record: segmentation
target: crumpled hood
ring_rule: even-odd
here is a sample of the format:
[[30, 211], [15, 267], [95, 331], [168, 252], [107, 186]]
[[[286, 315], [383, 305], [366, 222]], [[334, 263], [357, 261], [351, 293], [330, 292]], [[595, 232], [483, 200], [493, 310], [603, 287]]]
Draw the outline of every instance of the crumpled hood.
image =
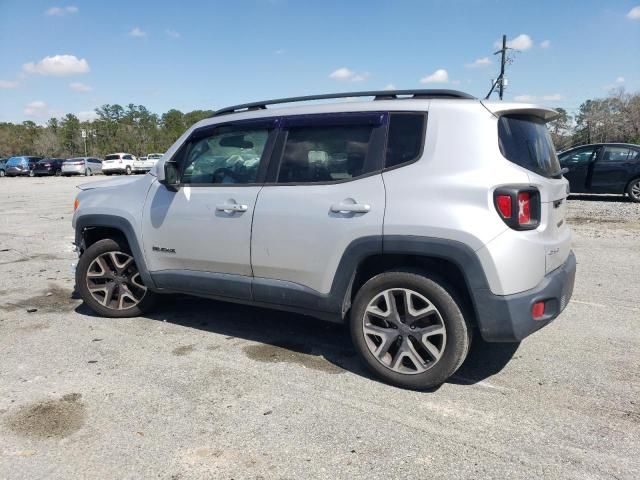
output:
[[139, 180], [145, 177], [143, 176], [123, 176], [123, 177], [91, 182], [82, 184], [77, 186], [77, 188], [84, 191], [93, 189], [109, 187], [116, 187], [130, 184]]

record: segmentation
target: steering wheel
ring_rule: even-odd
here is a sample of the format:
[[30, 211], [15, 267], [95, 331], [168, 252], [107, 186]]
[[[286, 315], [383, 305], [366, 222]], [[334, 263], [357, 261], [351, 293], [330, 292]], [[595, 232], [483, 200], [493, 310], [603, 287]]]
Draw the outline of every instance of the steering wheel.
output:
[[212, 175], [213, 183], [223, 183], [224, 178], [228, 176], [232, 178], [236, 184], [240, 181], [237, 173], [230, 169], [226, 167], [222, 167], [215, 170]]

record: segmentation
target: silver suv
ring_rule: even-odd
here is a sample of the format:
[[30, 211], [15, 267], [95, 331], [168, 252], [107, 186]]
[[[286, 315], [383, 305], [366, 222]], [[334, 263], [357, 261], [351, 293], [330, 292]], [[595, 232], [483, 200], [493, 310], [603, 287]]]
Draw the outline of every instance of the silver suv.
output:
[[[193, 126], [179, 138], [147, 176], [81, 185], [73, 220], [80, 257], [76, 273], [77, 287], [85, 303], [105, 317], [135, 317], [152, 307], [160, 293], [176, 292], [297, 312], [349, 325], [354, 346], [368, 367], [385, 381], [407, 388], [425, 389], [445, 382], [465, 360], [474, 333], [489, 342], [517, 342], [554, 320], [566, 306], [572, 294], [576, 265], [565, 215], [568, 184], [563, 176], [545, 125], [557, 112], [533, 105], [481, 101], [464, 93], [446, 90], [406, 90], [323, 95], [259, 102], [226, 108]], [[344, 97], [374, 97], [374, 101], [305, 105], [273, 109], [269, 105]]]

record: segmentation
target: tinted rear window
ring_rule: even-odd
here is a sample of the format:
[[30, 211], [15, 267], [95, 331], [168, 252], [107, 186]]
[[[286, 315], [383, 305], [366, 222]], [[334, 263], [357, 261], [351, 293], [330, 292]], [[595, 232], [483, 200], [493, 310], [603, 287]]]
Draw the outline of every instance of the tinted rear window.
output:
[[106, 155], [104, 159], [105, 160], [118, 160], [120, 159], [120, 155]]
[[547, 177], [555, 176], [560, 174], [560, 167], [552, 141], [544, 121], [536, 117], [524, 115], [508, 115], [500, 117], [498, 124], [499, 144], [502, 155], [510, 161], [531, 171]]
[[390, 117], [389, 130], [386, 155], [385, 167], [387, 168], [416, 160], [420, 154], [422, 150], [426, 116], [421, 113], [392, 113]]

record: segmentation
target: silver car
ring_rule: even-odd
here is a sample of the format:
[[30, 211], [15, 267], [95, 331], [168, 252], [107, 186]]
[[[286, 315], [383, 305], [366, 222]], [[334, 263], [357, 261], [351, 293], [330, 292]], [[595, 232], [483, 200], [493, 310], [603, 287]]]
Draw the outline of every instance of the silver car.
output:
[[94, 157], [75, 157], [77, 158], [72, 158], [65, 161], [62, 166], [62, 176], [81, 175], [89, 176], [98, 173], [102, 173], [102, 160]]
[[[466, 358], [473, 335], [487, 342], [518, 342], [558, 318], [572, 297], [576, 267], [566, 215], [569, 190], [546, 125], [558, 112], [542, 106], [481, 100], [461, 92], [446, 90], [404, 90], [328, 94], [259, 102], [225, 108], [190, 128], [167, 152], [148, 176], [80, 185], [73, 221], [80, 256], [76, 272], [77, 289], [86, 304], [103, 317], [138, 317], [153, 306], [161, 293], [177, 292], [297, 312], [348, 325], [356, 349], [364, 363], [385, 382], [412, 389], [432, 388], [452, 376]], [[308, 105], [302, 101], [340, 99], [334, 104]], [[343, 98], [356, 96], [376, 99], [346, 103]], [[271, 108], [280, 103], [293, 104], [285, 108]]]

